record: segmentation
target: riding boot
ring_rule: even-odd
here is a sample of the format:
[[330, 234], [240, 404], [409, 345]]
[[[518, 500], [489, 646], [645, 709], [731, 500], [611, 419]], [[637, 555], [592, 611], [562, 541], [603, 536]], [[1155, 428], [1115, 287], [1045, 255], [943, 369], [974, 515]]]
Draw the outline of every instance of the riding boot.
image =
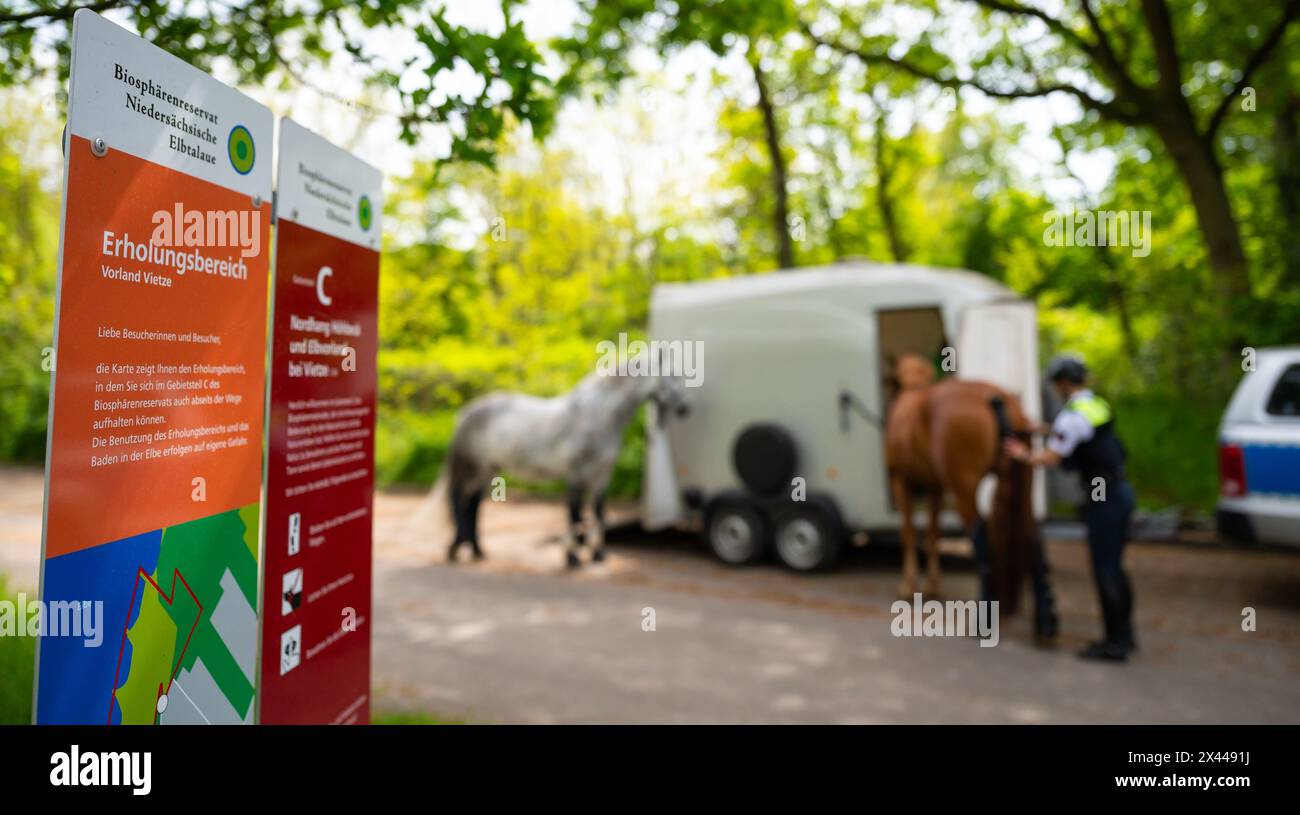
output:
[[1125, 661], [1132, 649], [1131, 630], [1125, 617], [1125, 592], [1123, 576], [1119, 574], [1098, 575], [1096, 580], [1099, 598], [1101, 604], [1104, 628], [1104, 639], [1091, 644], [1078, 653], [1081, 658], [1108, 661]]
[[1034, 625], [1035, 637], [1041, 642], [1050, 642], [1056, 640], [1059, 624], [1055, 606], [1053, 589], [1050, 578], [1050, 570], [1047, 562], [1043, 543], [1040, 537], [1035, 537], [1031, 543], [1032, 549], [1032, 560], [1031, 567], [1034, 598]]
[[987, 528], [983, 519], [978, 519], [971, 532], [971, 539], [974, 551], [977, 575], [979, 580], [980, 602], [988, 602], [994, 599], [992, 564], [990, 560]]

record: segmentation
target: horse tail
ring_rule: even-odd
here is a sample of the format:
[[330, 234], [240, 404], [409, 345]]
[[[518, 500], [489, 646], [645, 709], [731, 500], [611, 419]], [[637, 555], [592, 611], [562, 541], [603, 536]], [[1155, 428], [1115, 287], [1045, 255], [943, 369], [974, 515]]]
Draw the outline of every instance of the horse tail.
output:
[[426, 497], [408, 520], [409, 531], [424, 533], [429, 526], [440, 532], [449, 525], [449, 521], [455, 517], [454, 506], [448, 515], [450, 491], [450, 483], [449, 468], [444, 465]]
[[458, 539], [462, 532], [461, 525], [464, 503], [468, 498], [466, 483], [470, 478], [468, 457], [465, 451], [464, 425], [458, 422], [450, 443], [440, 479], [446, 478], [446, 506], [449, 511], [451, 522], [454, 527], [454, 533]]
[[436, 479], [424, 501], [410, 521], [414, 524], [427, 524], [432, 526], [436, 533], [446, 530], [457, 536], [461, 532], [458, 528], [462, 504], [465, 497], [464, 485], [466, 480], [465, 456], [461, 449], [463, 443], [461, 428], [457, 426], [448, 445], [447, 453]]
[[[1014, 615], [1018, 610], [1022, 587], [1028, 568], [1035, 531], [1032, 504], [1033, 471], [1031, 465], [1015, 461], [999, 451], [996, 469], [998, 478], [990, 520], [990, 544], [995, 593], [1005, 614]], [[1008, 414], [1023, 415], [1015, 403], [1007, 405], [1008, 396], [993, 396], [989, 401], [998, 424], [999, 448], [1002, 440], [1010, 436], [1023, 434], [1024, 430], [1015, 428]]]

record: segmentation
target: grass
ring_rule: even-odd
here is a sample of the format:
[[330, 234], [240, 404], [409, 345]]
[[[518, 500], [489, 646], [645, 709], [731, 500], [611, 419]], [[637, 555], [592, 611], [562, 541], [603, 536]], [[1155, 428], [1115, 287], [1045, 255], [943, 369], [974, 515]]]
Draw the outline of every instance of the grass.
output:
[[[31, 722], [31, 708], [35, 659], [35, 639], [30, 637], [0, 636], [0, 724], [27, 724]], [[11, 602], [15, 599], [6, 588], [4, 578], [0, 575], [0, 600]]]

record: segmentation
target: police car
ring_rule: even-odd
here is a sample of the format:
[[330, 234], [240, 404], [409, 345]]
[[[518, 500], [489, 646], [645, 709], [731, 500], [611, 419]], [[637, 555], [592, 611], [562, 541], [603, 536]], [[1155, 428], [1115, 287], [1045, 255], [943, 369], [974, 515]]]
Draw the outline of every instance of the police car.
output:
[[1230, 402], [1219, 429], [1220, 497], [1216, 514], [1220, 535], [1234, 540], [1270, 542], [1300, 546], [1300, 346], [1257, 350], [1255, 369], [1244, 376]]

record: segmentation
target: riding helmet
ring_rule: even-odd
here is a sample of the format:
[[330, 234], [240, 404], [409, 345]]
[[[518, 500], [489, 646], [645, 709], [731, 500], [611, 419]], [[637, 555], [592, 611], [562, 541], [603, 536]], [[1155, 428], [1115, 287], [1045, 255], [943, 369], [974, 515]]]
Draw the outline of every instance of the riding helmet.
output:
[[1050, 382], [1055, 382], [1064, 379], [1076, 384], [1083, 384], [1088, 375], [1088, 370], [1080, 358], [1072, 356], [1058, 356], [1051, 361], [1046, 372], [1046, 379]]

